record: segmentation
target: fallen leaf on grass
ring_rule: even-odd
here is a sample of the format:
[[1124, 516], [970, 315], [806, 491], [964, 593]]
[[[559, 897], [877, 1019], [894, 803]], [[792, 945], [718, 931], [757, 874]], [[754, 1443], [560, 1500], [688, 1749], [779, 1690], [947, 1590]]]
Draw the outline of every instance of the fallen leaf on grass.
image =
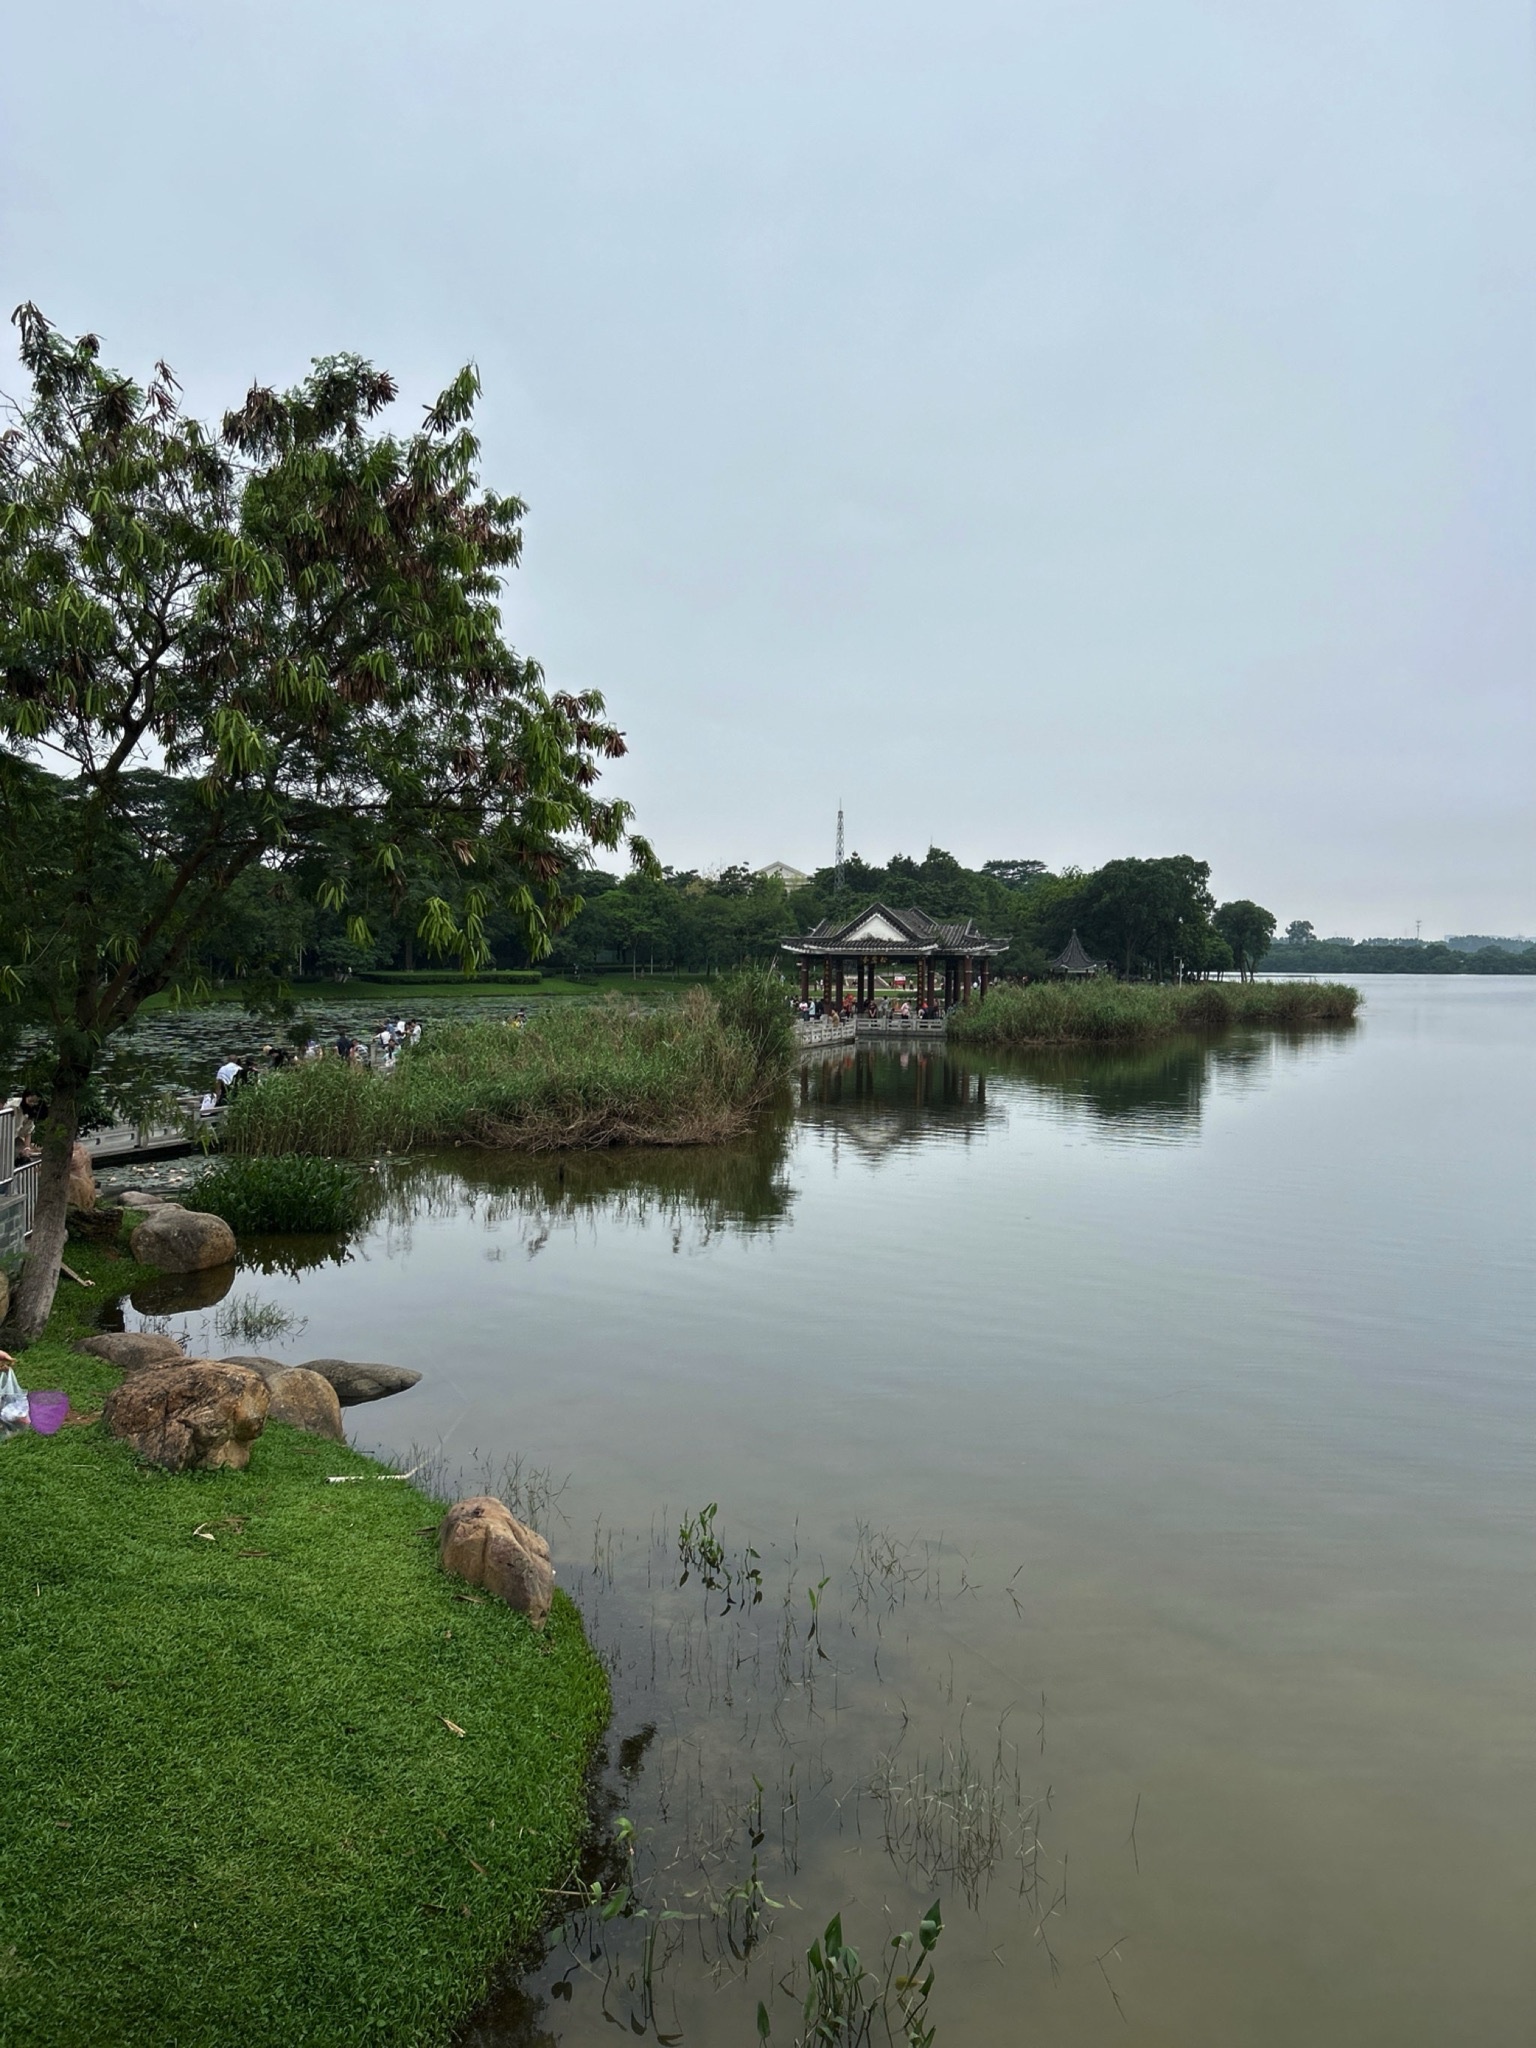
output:
[[452, 1597], [456, 1601], [466, 1604], [485, 1604], [484, 1599], [478, 1596], [462, 1593], [455, 1593]]
[[466, 1731], [449, 1718], [441, 1715], [437, 1717], [450, 1732], [461, 1738], [465, 1736]]
[[205, 1525], [200, 1525], [191, 1532], [193, 1536], [211, 1542], [216, 1541], [216, 1535], [207, 1529]]

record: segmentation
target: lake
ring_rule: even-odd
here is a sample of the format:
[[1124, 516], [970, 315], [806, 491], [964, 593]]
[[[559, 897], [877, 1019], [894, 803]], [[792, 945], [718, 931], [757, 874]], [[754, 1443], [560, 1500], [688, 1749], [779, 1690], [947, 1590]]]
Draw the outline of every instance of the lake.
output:
[[1378, 977], [1356, 1028], [1292, 1039], [1265, 1033], [1126, 1054], [1015, 1059], [885, 1051], [807, 1063], [780, 1121], [729, 1152], [510, 1162], [463, 1156], [390, 1170], [347, 1263], [241, 1274], [235, 1289], [307, 1319], [277, 1351], [388, 1359], [424, 1370], [412, 1394], [348, 1414], [356, 1439], [407, 1463], [505, 1478], [540, 1525], [613, 1673], [615, 1712], [601, 1802], [610, 1838], [588, 1875], [630, 1885], [633, 1913], [576, 1919], [470, 2030], [472, 2042], [589, 2044], [632, 2035], [745, 2048], [764, 2000], [775, 2044], [795, 2041], [807, 1946], [835, 1911], [868, 1965], [941, 1899], [931, 2014], [940, 2048], [994, 2044], [1529, 2044], [1536, 2001], [1536, 1354], [1532, 1347], [1536, 980]]

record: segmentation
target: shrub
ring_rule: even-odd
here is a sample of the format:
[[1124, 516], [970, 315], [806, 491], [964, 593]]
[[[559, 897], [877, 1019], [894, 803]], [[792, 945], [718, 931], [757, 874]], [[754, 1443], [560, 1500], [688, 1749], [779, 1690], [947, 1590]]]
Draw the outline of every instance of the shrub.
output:
[[333, 1159], [289, 1155], [263, 1158], [227, 1158], [201, 1176], [190, 1193], [188, 1206], [222, 1217], [237, 1234], [339, 1233], [357, 1221], [361, 1184], [356, 1172]]

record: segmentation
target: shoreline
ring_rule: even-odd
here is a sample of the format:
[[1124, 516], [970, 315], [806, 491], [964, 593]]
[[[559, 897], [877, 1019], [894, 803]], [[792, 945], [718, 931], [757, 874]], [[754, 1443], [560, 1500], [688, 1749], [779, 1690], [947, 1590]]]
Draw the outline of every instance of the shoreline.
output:
[[[20, 2045], [86, 2037], [125, 2044], [335, 2041], [446, 2045], [547, 1918], [548, 1895], [570, 1872], [586, 1830], [588, 1770], [610, 1715], [609, 1688], [573, 1602], [559, 1589], [544, 1631], [441, 1571], [433, 1538], [442, 1507], [409, 1483], [379, 1484], [388, 1468], [348, 1446], [269, 1422], [245, 1470], [170, 1474], [140, 1463], [91, 1419], [44, 1438], [25, 1433], [0, 1445], [0, 1556], [8, 1706], [0, 1739], [0, 1879], [9, 1900], [6, 2037]], [[70, 1346], [145, 1270], [114, 1251], [71, 1245], [71, 1262], [97, 1284], [90, 1294], [67, 1283], [45, 1335], [16, 1359], [24, 1385], [60, 1385], [87, 1417], [120, 1374]]]

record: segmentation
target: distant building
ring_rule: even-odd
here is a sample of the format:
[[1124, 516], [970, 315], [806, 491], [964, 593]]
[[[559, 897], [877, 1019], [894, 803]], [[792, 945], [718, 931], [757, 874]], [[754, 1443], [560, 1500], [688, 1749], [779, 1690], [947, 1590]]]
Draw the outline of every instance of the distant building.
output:
[[788, 889], [792, 890], [808, 883], [812, 877], [784, 861], [774, 861], [753, 872], [759, 878], [778, 880]]

